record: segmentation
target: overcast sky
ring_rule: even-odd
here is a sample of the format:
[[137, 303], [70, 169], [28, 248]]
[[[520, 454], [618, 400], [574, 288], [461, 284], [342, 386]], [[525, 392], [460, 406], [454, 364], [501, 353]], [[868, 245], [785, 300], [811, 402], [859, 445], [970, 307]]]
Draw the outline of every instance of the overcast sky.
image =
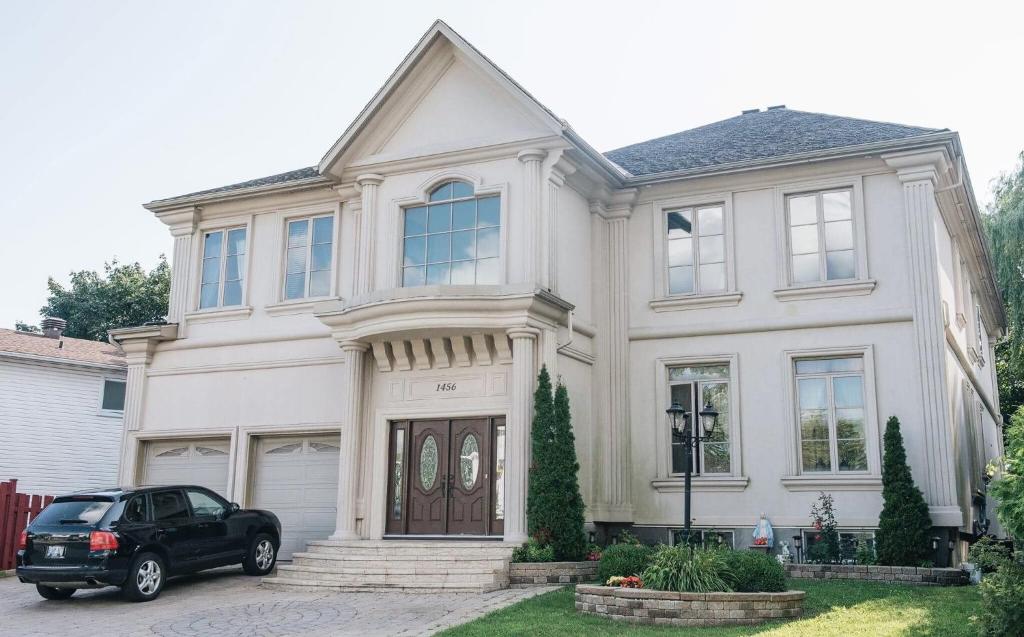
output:
[[733, 116], [745, 109], [780, 104], [798, 109], [957, 130], [961, 134], [974, 186], [983, 206], [989, 199], [989, 180], [1012, 167], [1024, 144], [1020, 66], [1024, 3], [950, 2], [787, 2], [499, 1], [437, 2], [200, 1], [134, 2], [5, 0], [0, 5], [0, 327], [12, 327], [16, 319], [37, 323], [49, 275], [65, 281], [70, 270], [97, 269], [112, 258], [152, 266], [171, 246], [169, 234], [140, 203], [315, 164], [436, 18], [444, 19], [600, 150], [606, 150]]

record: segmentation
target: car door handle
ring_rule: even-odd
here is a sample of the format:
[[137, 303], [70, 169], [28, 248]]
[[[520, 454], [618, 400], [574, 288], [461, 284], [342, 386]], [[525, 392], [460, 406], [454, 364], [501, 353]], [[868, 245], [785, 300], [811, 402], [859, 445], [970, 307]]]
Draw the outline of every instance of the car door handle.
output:
[[174, 533], [178, 531], [179, 530], [175, 527], [171, 527], [169, 528], [165, 528], [158, 531], [161, 534], [165, 534]]

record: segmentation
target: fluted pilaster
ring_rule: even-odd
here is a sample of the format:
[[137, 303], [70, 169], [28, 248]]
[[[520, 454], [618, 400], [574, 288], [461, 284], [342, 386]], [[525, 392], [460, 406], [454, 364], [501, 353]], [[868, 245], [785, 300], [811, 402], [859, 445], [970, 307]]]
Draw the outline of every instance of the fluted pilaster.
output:
[[630, 444], [629, 421], [629, 375], [628, 305], [629, 301], [628, 282], [628, 261], [627, 248], [628, 216], [618, 215], [607, 219], [607, 276], [609, 301], [607, 309], [608, 333], [608, 350], [609, 424], [607, 458], [604, 489], [607, 504], [610, 510], [628, 508], [631, 493], [629, 463]]
[[524, 210], [522, 230], [523, 231], [522, 242], [524, 253], [524, 281], [548, 287], [547, 275], [542, 272], [542, 261], [544, 260], [541, 249], [542, 238], [546, 235], [543, 209], [542, 162], [547, 155], [546, 151], [535, 149], [521, 151], [517, 157], [524, 164], [524, 193], [523, 202]]
[[347, 379], [345, 389], [345, 409], [340, 440], [339, 465], [339, 480], [337, 496], [337, 513], [336, 530], [330, 538], [340, 540], [359, 539], [356, 525], [359, 471], [361, 464], [360, 445], [363, 427], [363, 390], [365, 374], [364, 365], [368, 344], [356, 341], [347, 341], [340, 344], [344, 354]]
[[378, 196], [379, 187], [383, 180], [382, 175], [372, 174], [358, 176], [356, 182], [361, 192], [361, 211], [359, 217], [359, 237], [358, 255], [355, 269], [356, 273], [354, 288], [354, 295], [366, 294], [375, 288], [375, 263], [376, 255], [375, 246], [377, 242]]
[[505, 505], [504, 538], [505, 542], [522, 543], [527, 539], [526, 504], [530, 451], [530, 434], [533, 411], [533, 396], [536, 374], [536, 344], [539, 331], [532, 328], [518, 328], [507, 331], [512, 340], [512, 377], [511, 406], [506, 436]]

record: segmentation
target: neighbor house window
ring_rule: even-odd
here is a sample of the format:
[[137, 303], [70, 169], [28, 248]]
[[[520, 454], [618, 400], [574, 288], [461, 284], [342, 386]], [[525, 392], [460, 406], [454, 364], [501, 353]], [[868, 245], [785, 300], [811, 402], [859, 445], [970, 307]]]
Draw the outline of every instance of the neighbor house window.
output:
[[857, 275], [857, 261], [855, 252], [851, 189], [838, 190], [790, 195], [786, 199], [792, 284], [805, 284], [817, 282], [854, 279]]
[[330, 295], [334, 219], [333, 215], [328, 215], [288, 221], [287, 228], [286, 268], [285, 276], [284, 293], [285, 299], [297, 299], [311, 297], [321, 297]]
[[246, 228], [236, 228], [204, 233], [203, 256], [201, 272], [200, 309], [241, 305], [245, 274], [246, 236]]
[[728, 474], [731, 470], [729, 435], [730, 423], [730, 370], [727, 364], [672, 367], [668, 369], [671, 402], [678, 402], [691, 416], [690, 424], [693, 435], [700, 435], [700, 425], [694, 414], [709, 402], [719, 414], [716, 427], [710, 441], [700, 443], [696, 449], [689, 449], [685, 446], [682, 434], [671, 428], [671, 470], [673, 474], [685, 474], [686, 453], [693, 453], [692, 473], [697, 474]]
[[665, 216], [667, 243], [668, 288], [669, 294], [697, 294], [724, 291], [726, 287], [724, 205], [693, 207], [666, 211]]
[[126, 383], [123, 381], [106, 379], [103, 385], [103, 393], [101, 401], [101, 409], [105, 411], [112, 411], [119, 412], [123, 411], [124, 407], [126, 391]]
[[864, 472], [868, 470], [865, 427], [864, 360], [861, 356], [842, 358], [823, 358], [798, 360], [794, 361], [797, 390], [801, 465], [803, 472]]
[[449, 181], [437, 187], [430, 193], [428, 204], [404, 209], [403, 286], [410, 286], [449, 284], [496, 284], [500, 282], [500, 199], [498, 195], [477, 197], [470, 183], [459, 181]]

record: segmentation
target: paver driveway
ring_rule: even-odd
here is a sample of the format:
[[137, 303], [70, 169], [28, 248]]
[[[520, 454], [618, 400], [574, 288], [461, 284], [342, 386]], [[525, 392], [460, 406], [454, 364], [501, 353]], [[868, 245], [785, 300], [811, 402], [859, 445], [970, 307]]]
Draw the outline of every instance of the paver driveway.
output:
[[262, 587], [258, 578], [244, 576], [239, 569], [223, 569], [169, 581], [158, 600], [136, 604], [124, 602], [116, 588], [79, 591], [68, 601], [47, 601], [38, 596], [33, 586], [19, 583], [15, 577], [0, 578], [0, 636], [21, 637], [77, 635], [186, 637], [201, 636], [278, 637], [289, 636], [313, 637], [343, 635], [428, 635], [556, 587], [506, 590], [483, 594], [429, 594], [298, 592], [272, 590]]

